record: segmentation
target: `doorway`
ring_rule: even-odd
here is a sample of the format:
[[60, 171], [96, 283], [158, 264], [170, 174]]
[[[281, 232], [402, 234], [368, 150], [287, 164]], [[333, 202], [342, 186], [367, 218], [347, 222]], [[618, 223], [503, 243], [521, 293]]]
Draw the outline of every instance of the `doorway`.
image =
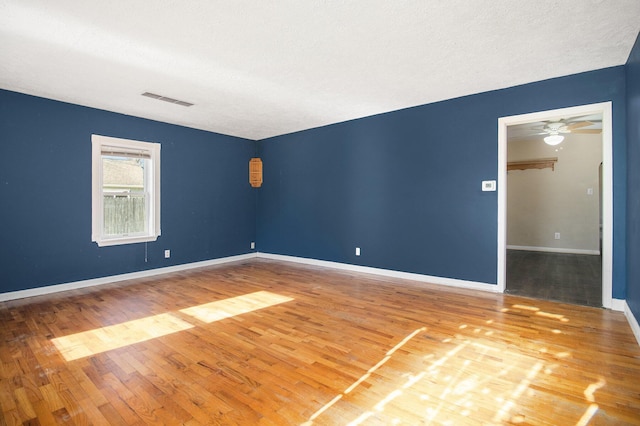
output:
[[[611, 102], [499, 118], [498, 229], [498, 288], [503, 292], [508, 289], [507, 266], [513, 269], [513, 261], [508, 264], [507, 260], [518, 259], [555, 267], [555, 274], [564, 266], [569, 276], [584, 274], [597, 274], [597, 291], [601, 291], [601, 306], [612, 308], [612, 157]], [[601, 177], [601, 182], [594, 182], [585, 187], [582, 199], [597, 205], [591, 213], [601, 219], [588, 218], [593, 228], [593, 219], [601, 223], [600, 231], [595, 230], [596, 235], [588, 235], [587, 241], [577, 241], [576, 237], [585, 237], [580, 231], [577, 221], [565, 218], [565, 224], [555, 225], [560, 216], [546, 222], [536, 217], [554, 213], [548, 209], [544, 214], [536, 213], [536, 209], [524, 206], [521, 214], [527, 218], [513, 217], [518, 205], [511, 203], [511, 215], [508, 208], [508, 168], [512, 169], [514, 189], [524, 189], [530, 196], [529, 202], [536, 202], [532, 194], [538, 192], [538, 198], [553, 197], [551, 193], [546, 194], [537, 188], [535, 181], [524, 178], [527, 173], [540, 179], [558, 179], [561, 173], [554, 173], [556, 162], [564, 157], [561, 170], [566, 173], [569, 166], [568, 153], [570, 149], [569, 139], [578, 137], [570, 131], [592, 129], [583, 133], [596, 133], [594, 126], [587, 118], [594, 122], [601, 119], [601, 132], [599, 151], [602, 167], [601, 175], [597, 170], [600, 160], [595, 166], [594, 174]], [[553, 135], [567, 138], [564, 146], [548, 147], [537, 154], [529, 150], [537, 145], [529, 143], [517, 146], [524, 164], [508, 165], [509, 141], [510, 133], [512, 141], [532, 139], [533, 130], [541, 130], [536, 137], [540, 142], [543, 137]], [[534, 231], [541, 231], [539, 236], [530, 230], [515, 236], [518, 222], [531, 223], [532, 219], [536, 223]], [[529, 272], [529, 278], [545, 280], [544, 269], [535, 265]], [[555, 288], [551, 293], [540, 292], [531, 296], [544, 298], [546, 294], [558, 294]], [[601, 209], [597, 207], [599, 195], [601, 199]], [[577, 282], [581, 277], [575, 276], [572, 281]], [[575, 303], [587, 304], [578, 299]], [[559, 264], [550, 264], [550, 259]], [[509, 242], [509, 229], [512, 237]], [[572, 289], [564, 288], [565, 293]], [[554, 300], [559, 297], [548, 296]]]

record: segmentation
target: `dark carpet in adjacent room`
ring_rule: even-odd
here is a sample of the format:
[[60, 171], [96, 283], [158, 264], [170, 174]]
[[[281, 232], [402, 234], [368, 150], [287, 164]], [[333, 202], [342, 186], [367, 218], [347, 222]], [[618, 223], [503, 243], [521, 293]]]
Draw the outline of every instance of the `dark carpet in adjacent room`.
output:
[[507, 250], [507, 293], [523, 296], [589, 306], [602, 307], [602, 287], [601, 256], [541, 252], [514, 250]]

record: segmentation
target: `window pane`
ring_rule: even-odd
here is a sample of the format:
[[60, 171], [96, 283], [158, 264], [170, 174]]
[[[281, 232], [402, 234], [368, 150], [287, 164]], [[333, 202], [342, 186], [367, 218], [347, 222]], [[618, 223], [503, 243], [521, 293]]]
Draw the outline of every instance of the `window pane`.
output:
[[104, 195], [104, 227], [103, 231], [105, 236], [128, 235], [146, 232], [145, 218], [146, 216], [146, 198], [143, 193], [139, 195]]
[[103, 203], [104, 212], [103, 223], [103, 231], [105, 236], [112, 236], [138, 234], [147, 232], [146, 216], [147, 202], [145, 190], [145, 167], [147, 159], [111, 156], [102, 156], [103, 168]]
[[102, 156], [103, 166], [103, 191], [108, 192], [116, 192], [120, 191], [127, 192], [144, 192], [144, 170], [147, 160], [134, 158], [109, 156]]

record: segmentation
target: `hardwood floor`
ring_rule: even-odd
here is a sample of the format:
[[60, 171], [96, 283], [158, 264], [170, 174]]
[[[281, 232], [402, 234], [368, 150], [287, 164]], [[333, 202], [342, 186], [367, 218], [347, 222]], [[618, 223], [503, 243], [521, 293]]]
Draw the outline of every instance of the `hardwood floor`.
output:
[[491, 424], [568, 425], [640, 424], [640, 350], [623, 313], [499, 294], [445, 288], [407, 281], [258, 259], [249, 261], [22, 300], [0, 303], [0, 424], [107, 424], [112, 425], [179, 424], [345, 425], [440, 424], [470, 425]]
[[602, 260], [600, 256], [514, 250], [507, 250], [507, 293], [528, 297], [598, 307], [602, 307]]

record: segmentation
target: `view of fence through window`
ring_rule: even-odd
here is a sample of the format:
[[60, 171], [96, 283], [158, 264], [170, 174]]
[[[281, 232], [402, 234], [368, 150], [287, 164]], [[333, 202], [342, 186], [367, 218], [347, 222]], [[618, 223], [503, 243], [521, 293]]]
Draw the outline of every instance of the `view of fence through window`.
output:
[[130, 235], [145, 232], [147, 227], [145, 221], [148, 205], [145, 187], [145, 164], [147, 160], [142, 158], [135, 158], [111, 156], [102, 156], [103, 166], [103, 231], [105, 235]]

